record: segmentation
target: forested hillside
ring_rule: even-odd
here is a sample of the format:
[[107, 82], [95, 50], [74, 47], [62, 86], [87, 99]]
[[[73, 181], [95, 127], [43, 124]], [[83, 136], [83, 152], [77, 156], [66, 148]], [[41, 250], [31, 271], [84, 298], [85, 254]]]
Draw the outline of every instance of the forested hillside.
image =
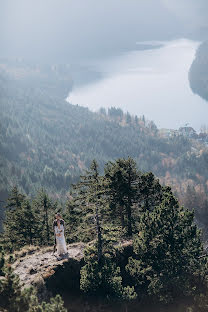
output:
[[[129, 157], [110, 161], [105, 165], [104, 174], [100, 174], [97, 162], [93, 161], [90, 167], [80, 178], [79, 182], [73, 185], [66, 205], [57, 207], [57, 202], [50, 198], [45, 191], [41, 191], [33, 198], [27, 197], [14, 187], [9, 195], [4, 224], [4, 231], [0, 236], [0, 309], [6, 312], [66, 311], [65, 307], [71, 312], [88, 311], [108, 312], [127, 311], [143, 311], [206, 312], [208, 305], [207, 299], [208, 289], [207, 254], [201, 239], [201, 234], [194, 221], [194, 213], [180, 206], [170, 187], [161, 185], [156, 177], [151, 173], [141, 173], [133, 159]], [[58, 208], [65, 221], [65, 235], [67, 242], [76, 242], [72, 245], [68, 245], [68, 253], [60, 254], [57, 247], [57, 254], [52, 253], [52, 246], [54, 242], [54, 235], [51, 225]], [[23, 290], [22, 285], [31, 287]], [[63, 297], [64, 303], [59, 295]]]
[[196, 56], [193, 62], [190, 70], [189, 77], [190, 84], [192, 91], [200, 96], [206, 100], [208, 100], [208, 41], [204, 41], [199, 47], [197, 51]]
[[[163, 183], [172, 185], [174, 190], [178, 193], [180, 200], [190, 208], [195, 208], [198, 212], [198, 221], [204, 225], [207, 212], [208, 151], [204, 145], [193, 139], [188, 138], [182, 135], [166, 137], [162, 137], [155, 124], [147, 120], [143, 117], [131, 116], [119, 109], [111, 108], [107, 112], [102, 108], [98, 113], [94, 113], [83, 107], [71, 105], [65, 101], [67, 86], [72, 87], [72, 79], [69, 71], [64, 71], [62, 67], [54, 66], [53, 68], [33, 67], [21, 64], [15, 65], [8, 65], [3, 63], [0, 67], [0, 164], [1, 168], [0, 183], [0, 192], [1, 200], [5, 200], [11, 187], [17, 185], [23, 193], [32, 195], [39, 189], [43, 187], [56, 198], [60, 198], [64, 200], [71, 183], [76, 182], [83, 170], [87, 168], [93, 159], [97, 160], [102, 171], [106, 162], [117, 158], [130, 156], [134, 158], [140, 170], [145, 171], [152, 171]], [[190, 196], [196, 200], [189, 201]]]

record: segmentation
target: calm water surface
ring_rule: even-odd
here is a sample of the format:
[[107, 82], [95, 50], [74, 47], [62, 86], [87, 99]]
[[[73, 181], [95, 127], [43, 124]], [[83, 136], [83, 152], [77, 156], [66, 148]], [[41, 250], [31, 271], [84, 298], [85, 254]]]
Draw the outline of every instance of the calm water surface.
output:
[[113, 106], [122, 108], [123, 110], [139, 116], [145, 115], [149, 119], [154, 121], [159, 128], [176, 128], [188, 124], [199, 131], [201, 124], [208, 124], [208, 103], [192, 92], [189, 86], [188, 75], [189, 69], [194, 58], [199, 42], [183, 39], [173, 41], [163, 42], [161, 47], [156, 49], [132, 51], [112, 59], [100, 61], [96, 61], [90, 65], [103, 74], [104, 79], [75, 89], [69, 95], [68, 100], [70, 103], [88, 107], [95, 112], [101, 107], [107, 108]]

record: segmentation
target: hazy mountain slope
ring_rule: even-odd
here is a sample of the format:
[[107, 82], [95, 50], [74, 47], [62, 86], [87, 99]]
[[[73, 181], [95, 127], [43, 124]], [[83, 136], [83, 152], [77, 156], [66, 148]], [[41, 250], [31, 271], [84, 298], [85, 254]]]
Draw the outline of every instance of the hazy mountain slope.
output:
[[[140, 136], [154, 145], [155, 139], [139, 132], [140, 127], [137, 128], [138, 131], [131, 127], [125, 127], [121, 126], [117, 123], [110, 121], [81, 107], [73, 106], [62, 100], [46, 94], [44, 91], [15, 83], [7, 80], [5, 87], [1, 88], [1, 155], [4, 159], [5, 167], [14, 171], [14, 174], [6, 174], [6, 176], [20, 184], [28, 192], [32, 185], [38, 184], [37, 187], [43, 185], [57, 190], [61, 188], [67, 189], [70, 181], [70, 177], [77, 176], [84, 167], [88, 166], [92, 159], [97, 158], [102, 167], [107, 160], [121, 156], [127, 157], [130, 154], [135, 157], [140, 154], [141, 149], [145, 152], [145, 143], [140, 137], [140, 144], [138, 144]], [[19, 168], [20, 172], [16, 171], [12, 166]], [[67, 184], [63, 183], [67, 175]], [[132, 142], [129, 147], [129, 137]], [[155, 147], [157, 150], [157, 145], [155, 141]]]
[[[12, 185], [17, 184], [27, 193], [31, 194], [37, 189], [41, 187], [47, 188], [49, 192], [57, 196], [64, 195], [69, 188], [70, 183], [76, 180], [83, 169], [87, 168], [94, 157], [102, 169], [105, 163], [112, 159], [131, 156], [136, 160], [141, 170], [152, 171], [164, 182], [177, 186], [175, 188], [181, 191], [185, 189], [188, 184], [195, 185], [205, 184], [208, 179], [207, 154], [206, 148], [194, 140], [190, 140], [182, 136], [165, 138], [161, 136], [153, 122], [146, 121], [142, 118], [136, 118], [129, 115], [125, 115], [122, 111], [112, 110], [107, 114], [101, 114], [90, 112], [87, 108], [71, 105], [64, 100], [60, 94], [66, 88], [66, 84], [62, 87], [61, 83], [66, 76], [64, 71], [50, 71], [50, 74], [45, 74], [45, 71], [37, 67], [36, 72], [38, 72], [34, 83], [31, 74], [24, 76], [15, 75], [13, 71], [7, 69], [1, 70], [0, 79], [0, 108], [1, 112], [0, 119], [0, 164], [1, 172], [0, 195], [4, 198]], [[69, 71], [66, 77], [71, 77]]]
[[204, 99], [208, 101], [208, 41], [204, 41], [199, 47], [197, 51], [196, 56], [194, 60], [190, 69], [189, 76], [190, 85], [193, 92], [197, 94], [203, 98]]

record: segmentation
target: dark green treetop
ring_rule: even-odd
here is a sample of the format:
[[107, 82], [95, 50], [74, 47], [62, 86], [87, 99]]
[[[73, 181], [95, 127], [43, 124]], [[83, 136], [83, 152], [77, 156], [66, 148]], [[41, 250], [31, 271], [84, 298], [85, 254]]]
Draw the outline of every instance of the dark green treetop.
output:
[[178, 202], [171, 192], [171, 191], [164, 193], [162, 203], [152, 211], [147, 210], [142, 215], [140, 219], [139, 232], [135, 237], [134, 242], [134, 256], [129, 258], [127, 269], [131, 276], [138, 293], [142, 292], [164, 301], [168, 301], [184, 295], [191, 295], [199, 284], [205, 283], [205, 275], [203, 274], [204, 262], [200, 257], [203, 250], [200, 238], [200, 234], [193, 220], [194, 216], [193, 212], [188, 211], [179, 206]]

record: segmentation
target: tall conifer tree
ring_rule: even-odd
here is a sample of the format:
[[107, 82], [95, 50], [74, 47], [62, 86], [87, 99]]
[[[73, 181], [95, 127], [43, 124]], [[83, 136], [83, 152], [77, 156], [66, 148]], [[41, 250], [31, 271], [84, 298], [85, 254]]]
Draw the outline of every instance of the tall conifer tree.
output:
[[104, 190], [103, 185], [103, 179], [99, 175], [97, 161], [93, 160], [89, 170], [86, 171], [86, 174], [80, 177], [81, 179], [79, 183], [73, 186], [74, 188], [73, 195], [73, 199], [75, 203], [83, 207], [83, 214], [85, 222], [92, 227], [93, 222], [96, 230], [98, 256], [98, 260], [100, 261], [102, 254], [102, 237], [101, 222], [102, 224], [101, 215], [101, 208], [104, 202], [103, 201]]
[[33, 202], [33, 206], [38, 219], [37, 235], [39, 238], [40, 245], [44, 245], [49, 244], [52, 238], [52, 219], [55, 212], [52, 201], [50, 199], [45, 190], [41, 189], [37, 195], [37, 196]]
[[135, 161], [130, 157], [127, 159], [119, 159], [114, 162], [108, 162], [105, 168], [105, 175], [107, 190], [108, 194], [110, 198], [110, 207], [113, 214], [114, 218], [117, 218], [117, 211], [121, 221], [121, 225], [123, 228], [127, 227], [127, 234], [132, 237], [132, 208], [137, 196], [138, 191], [136, 186], [139, 177], [139, 173], [137, 170]]
[[12, 190], [7, 201], [5, 217], [4, 228], [4, 240], [8, 247], [12, 249], [18, 247], [18, 245], [22, 246], [21, 245], [22, 234], [20, 226], [22, 218], [22, 208], [21, 206], [25, 198], [25, 196], [19, 192], [18, 188], [15, 186]]
[[196, 290], [197, 283], [203, 285], [203, 277], [200, 272], [204, 272], [201, 257], [203, 249], [200, 239], [200, 235], [193, 221], [194, 216], [192, 212], [182, 209], [170, 190], [164, 194], [162, 203], [152, 211], [145, 211], [140, 218], [139, 231], [134, 240], [134, 256], [129, 258], [127, 269], [133, 279], [133, 283], [136, 287], [138, 293], [159, 297], [160, 300], [167, 301], [189, 294], [190, 295], [195, 288]]

